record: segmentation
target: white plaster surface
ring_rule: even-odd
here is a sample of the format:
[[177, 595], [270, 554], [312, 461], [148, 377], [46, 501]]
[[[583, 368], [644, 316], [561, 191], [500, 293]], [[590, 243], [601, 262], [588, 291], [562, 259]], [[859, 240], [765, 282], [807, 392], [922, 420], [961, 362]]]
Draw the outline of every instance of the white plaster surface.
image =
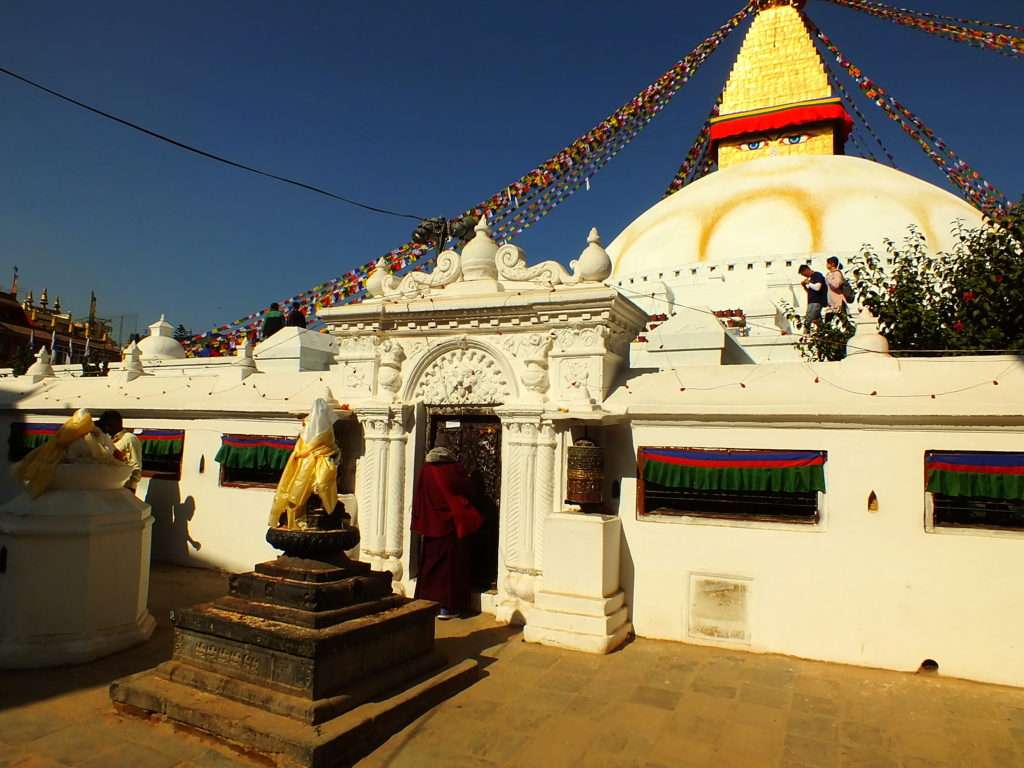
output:
[[619, 646], [629, 633], [628, 610], [623, 604], [619, 583], [619, 571], [621, 526], [618, 518], [610, 515], [590, 515], [579, 513], [555, 513], [544, 519], [544, 570], [533, 608], [528, 613], [524, 636], [527, 641], [597, 653], [607, 653]]
[[958, 218], [971, 226], [981, 225], [981, 213], [941, 188], [879, 163], [851, 156], [793, 156], [765, 158], [723, 169], [701, 179], [654, 205], [623, 230], [607, 248], [614, 264], [611, 282], [633, 275], [659, 271], [668, 272], [704, 262], [740, 262], [796, 254], [832, 253], [844, 255], [857, 251], [864, 242], [880, 248], [884, 238], [900, 238], [912, 224], [924, 232], [932, 251], [947, 250], [953, 243], [950, 224]]
[[6, 571], [0, 575], [0, 668], [51, 666], [84, 662], [147, 640], [156, 625], [147, 608], [152, 517], [148, 506], [120, 486], [127, 477], [128, 467], [77, 466], [59, 465], [52, 488], [33, 501], [22, 494], [0, 508], [0, 546], [6, 550]]

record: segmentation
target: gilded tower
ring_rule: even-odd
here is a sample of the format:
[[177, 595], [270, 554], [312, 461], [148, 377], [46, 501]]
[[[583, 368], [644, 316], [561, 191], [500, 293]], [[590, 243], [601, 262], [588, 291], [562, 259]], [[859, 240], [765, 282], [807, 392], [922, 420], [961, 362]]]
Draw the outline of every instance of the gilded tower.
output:
[[826, 155], [841, 154], [851, 123], [840, 99], [835, 96], [823, 63], [815, 47], [801, 12], [802, 0], [762, 0], [728, 78], [718, 116], [712, 120], [711, 136], [717, 147], [719, 169], [770, 155]]

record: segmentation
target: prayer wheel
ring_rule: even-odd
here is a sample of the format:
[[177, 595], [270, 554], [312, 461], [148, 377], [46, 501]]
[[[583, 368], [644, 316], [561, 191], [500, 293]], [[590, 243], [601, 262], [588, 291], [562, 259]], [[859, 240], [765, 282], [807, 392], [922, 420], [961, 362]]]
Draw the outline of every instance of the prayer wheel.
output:
[[581, 439], [568, 449], [567, 464], [567, 489], [566, 500], [571, 503], [585, 505], [601, 504], [603, 500], [604, 471], [603, 450], [590, 441]]

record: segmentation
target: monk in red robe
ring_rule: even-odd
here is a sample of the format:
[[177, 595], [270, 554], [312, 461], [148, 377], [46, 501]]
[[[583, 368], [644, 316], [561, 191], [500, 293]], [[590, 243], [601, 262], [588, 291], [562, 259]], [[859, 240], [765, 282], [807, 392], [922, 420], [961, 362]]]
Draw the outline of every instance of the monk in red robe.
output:
[[423, 537], [419, 553], [419, 566], [415, 597], [441, 603], [439, 618], [446, 619], [467, 612], [469, 605], [472, 564], [471, 551], [465, 539], [482, 526], [483, 516], [468, 501], [468, 480], [462, 467], [447, 448], [437, 447], [429, 451], [417, 482], [413, 500], [411, 530]]

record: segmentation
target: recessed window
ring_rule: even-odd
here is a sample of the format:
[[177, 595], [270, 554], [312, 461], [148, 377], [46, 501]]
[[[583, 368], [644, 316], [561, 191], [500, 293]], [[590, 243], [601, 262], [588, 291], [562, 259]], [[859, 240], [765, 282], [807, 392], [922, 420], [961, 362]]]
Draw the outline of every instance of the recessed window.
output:
[[1008, 452], [969, 452], [928, 451], [925, 455], [926, 489], [930, 497], [929, 512], [929, 528], [967, 528], [1024, 531], [1024, 453]]
[[44, 423], [35, 424], [16, 422], [11, 424], [9, 436], [9, 461], [13, 464], [24, 458], [30, 451], [46, 442], [55, 434], [62, 424], [50, 423]]
[[638, 452], [638, 513], [641, 517], [650, 515], [665, 516], [704, 517], [779, 522], [816, 523], [819, 518], [819, 500], [825, 489], [824, 466], [828, 455], [823, 451], [762, 450], [644, 447]]
[[181, 480], [181, 466], [185, 434], [184, 430], [152, 429], [137, 429], [133, 431], [140, 441], [142, 450], [142, 475], [160, 479]]
[[275, 436], [243, 435], [224, 434], [222, 438], [222, 445], [215, 457], [221, 467], [220, 482], [221, 486], [240, 487], [256, 487], [275, 488], [296, 442], [294, 438]]

